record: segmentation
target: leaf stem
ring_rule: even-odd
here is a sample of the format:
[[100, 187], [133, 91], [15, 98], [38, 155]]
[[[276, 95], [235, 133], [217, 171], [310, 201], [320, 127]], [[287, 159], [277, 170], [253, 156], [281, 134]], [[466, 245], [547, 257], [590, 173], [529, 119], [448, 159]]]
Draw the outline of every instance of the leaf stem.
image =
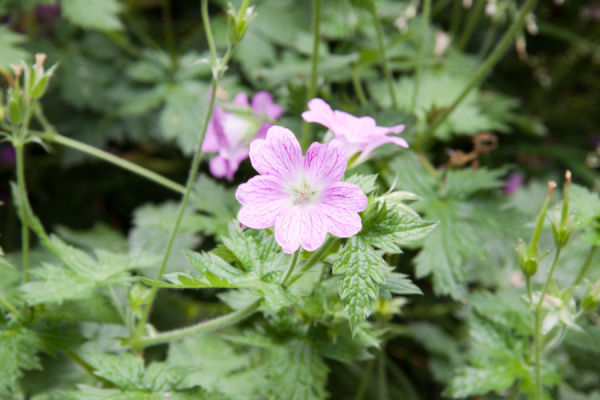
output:
[[171, 5], [170, 0], [162, 0], [162, 13], [163, 23], [165, 34], [165, 42], [171, 61], [171, 73], [173, 74], [177, 71], [178, 65], [177, 54], [176, 50], [174, 32], [172, 20]]
[[[213, 54], [213, 68], [218, 70], [213, 73], [209, 103], [196, 151], [193, 158], [183, 198], [180, 205], [179, 210], [171, 231], [170, 235], [156, 279], [157, 281], [161, 280], [177, 233], [187, 205], [190, 195], [198, 170], [202, 154], [202, 146], [210, 119], [215, 101], [217, 86], [221, 71], [224, 66], [223, 64], [218, 64], [208, 16], [208, 0], [202, 0], [202, 17], [204, 22], [204, 26]], [[150, 293], [149, 299], [136, 328], [133, 338], [134, 343], [142, 335], [145, 325], [148, 320], [152, 307], [158, 291], [158, 287], [153, 287]], [[233, 49], [230, 45], [223, 60], [228, 60]]]
[[302, 267], [299, 274], [297, 274], [290, 279], [286, 286], [289, 286], [299, 279], [303, 274], [305, 272], [321, 259], [321, 258], [329, 249], [333, 244], [339, 240], [338, 237], [330, 236], [323, 244], [318, 250], [313, 253]]
[[165, 343], [191, 335], [213, 331], [224, 327], [232, 325], [246, 318], [255, 312], [259, 307], [262, 299], [255, 301], [246, 307], [237, 311], [231, 313], [193, 326], [158, 334], [154, 336], [137, 339], [134, 338], [131, 342], [133, 349], [142, 349], [146, 347], [158, 344]]
[[131, 333], [131, 327], [124, 311], [123, 307], [122, 307], [118, 298], [112, 286], [110, 285], [106, 285], [106, 288], [111, 298], [114, 307], [119, 315], [121, 319], [124, 324], [128, 329], [129, 333]]
[[485, 1], [475, 1], [472, 9], [469, 14], [464, 30], [463, 30], [457, 46], [462, 52], [469, 43], [475, 29], [482, 13], [484, 7], [486, 3]]
[[421, 17], [422, 18], [421, 25], [421, 35], [417, 57], [416, 64], [415, 78], [414, 89], [412, 97], [411, 106], [411, 111], [414, 111], [418, 102], [422, 69], [424, 50], [426, 43], [427, 39], [428, 27], [428, 22], [430, 17], [431, 7], [431, 0], [425, 0]]
[[[316, 96], [317, 88], [318, 63], [319, 55], [320, 31], [321, 0], [313, 0], [313, 46], [311, 58], [311, 74], [306, 99], [307, 103]], [[304, 120], [303, 125], [301, 139], [301, 145], [303, 149], [307, 149], [311, 141], [312, 137], [310, 128], [311, 124]]]
[[356, 395], [354, 400], [362, 400], [366, 392], [367, 387], [373, 370], [374, 362], [373, 360], [370, 360], [367, 364], [358, 388], [356, 392]]
[[109, 162], [121, 168], [134, 173], [147, 179], [155, 182], [171, 190], [181, 194], [185, 194], [185, 187], [146, 168], [142, 167], [124, 159], [97, 148], [78, 141], [64, 136], [54, 131], [48, 132], [38, 135], [40, 138], [63, 145], [94, 156], [101, 159]]
[[597, 246], [593, 245], [590, 250], [587, 257], [585, 262], [584, 263], [573, 286], [575, 286], [579, 285], [585, 276], [591, 264], [591, 262], [594, 256]]
[[368, 102], [361, 83], [358, 69], [354, 68], [352, 70], [352, 81], [354, 89], [359, 101], [360, 105], [363, 106], [367, 104]]
[[374, 6], [371, 11], [374, 26], [376, 31], [380, 61], [384, 74], [390, 93], [393, 108], [398, 110], [398, 103], [395, 92], [393, 79], [389, 65], [384, 41], [383, 32], [382, 26], [377, 14], [376, 8]]
[[384, 349], [386, 344], [384, 343], [379, 353], [378, 358], [378, 384], [379, 388], [378, 393], [378, 400], [389, 400], [388, 387], [386, 372], [386, 366], [385, 353]]
[[541, 309], [544, 297], [546, 294], [550, 284], [556, 265], [561, 253], [562, 249], [560, 246], [559, 248], [557, 248], [553, 262], [547, 279], [546, 281], [537, 306]]
[[286, 284], [288, 280], [291, 276], [293, 272], [297, 262], [300, 250], [299, 248], [294, 254], [292, 259], [291, 264], [287, 271], [287, 272], [281, 282], [281, 286], [286, 286]]
[[0, 295], [0, 305], [10, 312], [14, 315], [17, 315], [19, 312], [16, 306], [15, 306], [7, 299], [4, 296]]
[[435, 131], [448, 117], [467, 96], [471, 91], [489, 72], [497, 63], [523, 25], [526, 17], [532, 11], [538, 0], [527, 0], [521, 8], [517, 17], [513, 22], [500, 41], [496, 46], [485, 62], [476, 71], [469, 82], [458, 97], [454, 101], [451, 105], [444, 110], [433, 122], [423, 134], [418, 142], [415, 144], [418, 149], [425, 147]]

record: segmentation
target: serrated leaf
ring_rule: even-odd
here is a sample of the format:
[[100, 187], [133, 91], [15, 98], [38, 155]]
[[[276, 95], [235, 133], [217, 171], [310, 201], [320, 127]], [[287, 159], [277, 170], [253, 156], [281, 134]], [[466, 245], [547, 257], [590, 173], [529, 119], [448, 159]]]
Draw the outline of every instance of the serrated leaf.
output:
[[287, 346], [278, 348], [270, 352], [270, 366], [267, 371], [269, 382], [268, 392], [273, 398], [291, 400], [321, 400], [326, 398], [327, 394], [325, 386], [329, 369], [311, 344], [302, 342], [291, 342]]
[[195, 183], [190, 198], [190, 206], [203, 214], [203, 219], [199, 226], [204, 232], [221, 236], [227, 235], [230, 221], [236, 218], [240, 205], [235, 198], [235, 190], [227, 188], [214, 180], [202, 174]]
[[0, 324], [0, 364], [2, 367], [2, 372], [0, 375], [0, 395], [8, 396], [12, 393], [16, 393], [18, 381], [23, 375], [22, 370], [41, 369], [41, 365], [36, 354], [41, 345], [40, 340], [32, 330], [14, 324], [10, 325]]
[[127, 244], [126, 239], [121, 233], [102, 223], [96, 223], [91, 229], [85, 230], [73, 230], [65, 226], [59, 225], [54, 229], [56, 233], [66, 241], [75, 245], [81, 247], [91, 250], [96, 249], [102, 249], [115, 252], [123, 252], [127, 250]]
[[165, 138], [176, 141], [178, 146], [184, 154], [189, 155], [192, 153], [200, 138], [201, 131], [206, 112], [206, 95], [208, 91], [208, 87], [204, 84], [197, 81], [186, 81], [172, 85], [166, 95], [165, 106], [160, 115], [159, 122], [160, 127]]
[[363, 215], [363, 227], [359, 234], [362, 237], [369, 243], [390, 253], [402, 253], [401, 246], [407, 246], [425, 237], [434, 229], [437, 224], [435, 223], [424, 221], [418, 217], [400, 213], [388, 211], [386, 204], [373, 203], [368, 206]]
[[506, 174], [506, 170], [502, 169], [490, 170], [485, 168], [473, 169], [468, 168], [459, 170], [451, 170], [447, 173], [443, 188], [440, 193], [441, 198], [465, 199], [479, 191], [500, 188], [504, 183], [502, 176]]
[[377, 182], [378, 174], [364, 175], [359, 174], [355, 174], [344, 180], [345, 182], [355, 184], [359, 186], [366, 195], [367, 195], [374, 191], [377, 187]]
[[385, 280], [380, 286], [381, 288], [389, 291], [392, 293], [401, 295], [416, 294], [423, 294], [420, 288], [413, 283], [408, 277], [408, 275], [394, 272], [392, 272], [385, 275]]
[[339, 283], [339, 292], [344, 306], [344, 310], [349, 320], [353, 334], [361, 322], [368, 317], [371, 312], [373, 302], [378, 298], [379, 286], [385, 279], [384, 274], [388, 267], [384, 261], [361, 236], [351, 237], [340, 252], [339, 258], [333, 266], [333, 274], [344, 274]]
[[117, 31], [122, 29], [122, 24], [117, 14], [121, 11], [121, 4], [116, 0], [63, 0], [61, 5], [63, 16], [76, 25], [86, 29], [94, 29], [106, 31]]

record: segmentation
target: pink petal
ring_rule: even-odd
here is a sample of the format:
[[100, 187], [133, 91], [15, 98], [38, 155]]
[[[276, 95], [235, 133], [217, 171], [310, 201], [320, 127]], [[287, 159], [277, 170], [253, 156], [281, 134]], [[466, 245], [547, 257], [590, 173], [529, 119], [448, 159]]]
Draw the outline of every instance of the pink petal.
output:
[[279, 105], [273, 102], [273, 99], [271, 94], [265, 91], [262, 91], [255, 94], [252, 100], [252, 109], [264, 115], [273, 120], [279, 118], [283, 112], [283, 108]]
[[249, 102], [247, 94], [243, 92], [241, 92], [236, 95], [231, 103], [232, 104], [243, 106], [249, 106]]
[[295, 175], [302, 167], [302, 152], [298, 141], [292, 132], [285, 128], [278, 126], [274, 126], [269, 129], [266, 140], [258, 139], [254, 140], [250, 146], [250, 158], [253, 166], [261, 175], [271, 175], [289, 178]]
[[347, 166], [347, 159], [346, 150], [343, 144], [338, 140], [335, 139], [325, 145], [315, 141], [309, 148], [305, 156], [304, 163], [304, 169], [308, 176], [310, 181], [318, 185], [326, 185], [337, 182], [342, 178]]
[[384, 134], [391, 133], [398, 134], [404, 131], [405, 127], [406, 126], [402, 124], [391, 127], [381, 127], [377, 126], [376, 129], [376, 133], [382, 135], [386, 135]]
[[367, 207], [368, 200], [364, 193], [357, 185], [344, 182], [339, 182], [332, 185], [324, 191], [321, 201], [321, 209], [329, 220], [328, 231], [335, 236], [344, 237], [350, 237], [359, 232], [362, 228], [362, 224], [358, 212], [362, 211]]
[[222, 178], [228, 176], [228, 167], [227, 162], [224, 158], [217, 154], [209, 163], [209, 169], [212, 175], [217, 178]]
[[302, 112], [302, 116], [305, 121], [310, 122], [318, 123], [324, 126], [333, 131], [338, 127], [338, 123], [335, 116], [333, 111], [329, 105], [323, 100], [319, 98], [316, 98], [309, 101], [308, 104], [309, 111]]
[[277, 217], [282, 214], [285, 208], [289, 206], [289, 202], [280, 181], [276, 177], [268, 176], [255, 176], [246, 183], [239, 186], [236, 192], [236, 198], [243, 206], [238, 215], [238, 218], [242, 224], [255, 229], [263, 229], [274, 225]]
[[301, 245], [306, 251], [313, 251], [319, 248], [323, 243], [325, 239], [329, 222], [321, 210], [312, 208], [302, 207], [290, 207], [281, 215], [277, 219], [275, 225], [275, 238], [277, 242], [282, 248], [285, 253], [290, 254], [294, 253]]
[[375, 149], [380, 146], [389, 143], [393, 143], [399, 146], [407, 148], [409, 147], [405, 139], [399, 137], [391, 136], [378, 136], [372, 137], [370, 142], [363, 148], [362, 152], [356, 161], [356, 165], [364, 161], [369, 158], [370, 153]]

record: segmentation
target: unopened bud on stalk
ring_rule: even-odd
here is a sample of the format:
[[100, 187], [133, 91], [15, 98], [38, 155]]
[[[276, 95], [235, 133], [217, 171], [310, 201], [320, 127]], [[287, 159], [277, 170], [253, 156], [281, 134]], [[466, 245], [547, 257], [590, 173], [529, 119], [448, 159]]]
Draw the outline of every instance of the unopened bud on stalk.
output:
[[573, 220], [569, 214], [569, 197], [571, 182], [571, 173], [568, 169], [565, 174], [566, 184], [561, 216], [558, 224], [556, 220], [552, 220], [553, 232], [555, 243], [558, 248], [562, 248], [566, 245], [575, 226]]
[[47, 57], [47, 55], [43, 53], [37, 53], [35, 56], [36, 61], [34, 67], [37, 69], [43, 69], [43, 65]]
[[[10, 65], [16, 77], [19, 78], [22, 76], [23, 69], [22, 65], [15, 63]], [[17, 81], [18, 83], [18, 80]]]
[[549, 181], [548, 184], [548, 197], [552, 196], [553, 192], [557, 185], [556, 182], [553, 181]]

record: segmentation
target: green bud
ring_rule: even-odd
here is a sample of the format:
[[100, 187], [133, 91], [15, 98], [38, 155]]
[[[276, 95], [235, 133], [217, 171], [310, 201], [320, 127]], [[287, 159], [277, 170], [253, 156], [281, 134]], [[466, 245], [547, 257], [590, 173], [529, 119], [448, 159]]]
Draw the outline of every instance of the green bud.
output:
[[45, 75], [40, 78], [40, 79], [35, 81], [31, 89], [31, 90], [30, 94], [31, 98], [38, 99], [42, 97], [42, 96], [45, 92], [46, 91], [49, 78], [49, 75]]
[[246, 8], [244, 15], [239, 15], [231, 3], [230, 2], [228, 11], [229, 19], [228, 32], [228, 36], [229, 42], [233, 45], [239, 43], [242, 39], [250, 23], [257, 15], [254, 11], [254, 7], [253, 6]]
[[20, 91], [9, 90], [8, 109], [8, 118], [11, 123], [16, 125], [22, 122], [24, 112], [23, 101]]
[[537, 271], [539, 260], [538, 254], [531, 254], [526, 244], [523, 240], [519, 239], [519, 241], [517, 249], [519, 257], [520, 266], [522, 271], [524, 275], [529, 277], [534, 275]]
[[589, 311], [593, 310], [600, 305], [600, 279], [594, 286], [589, 289], [584, 298], [582, 302], [582, 306], [584, 310]]

